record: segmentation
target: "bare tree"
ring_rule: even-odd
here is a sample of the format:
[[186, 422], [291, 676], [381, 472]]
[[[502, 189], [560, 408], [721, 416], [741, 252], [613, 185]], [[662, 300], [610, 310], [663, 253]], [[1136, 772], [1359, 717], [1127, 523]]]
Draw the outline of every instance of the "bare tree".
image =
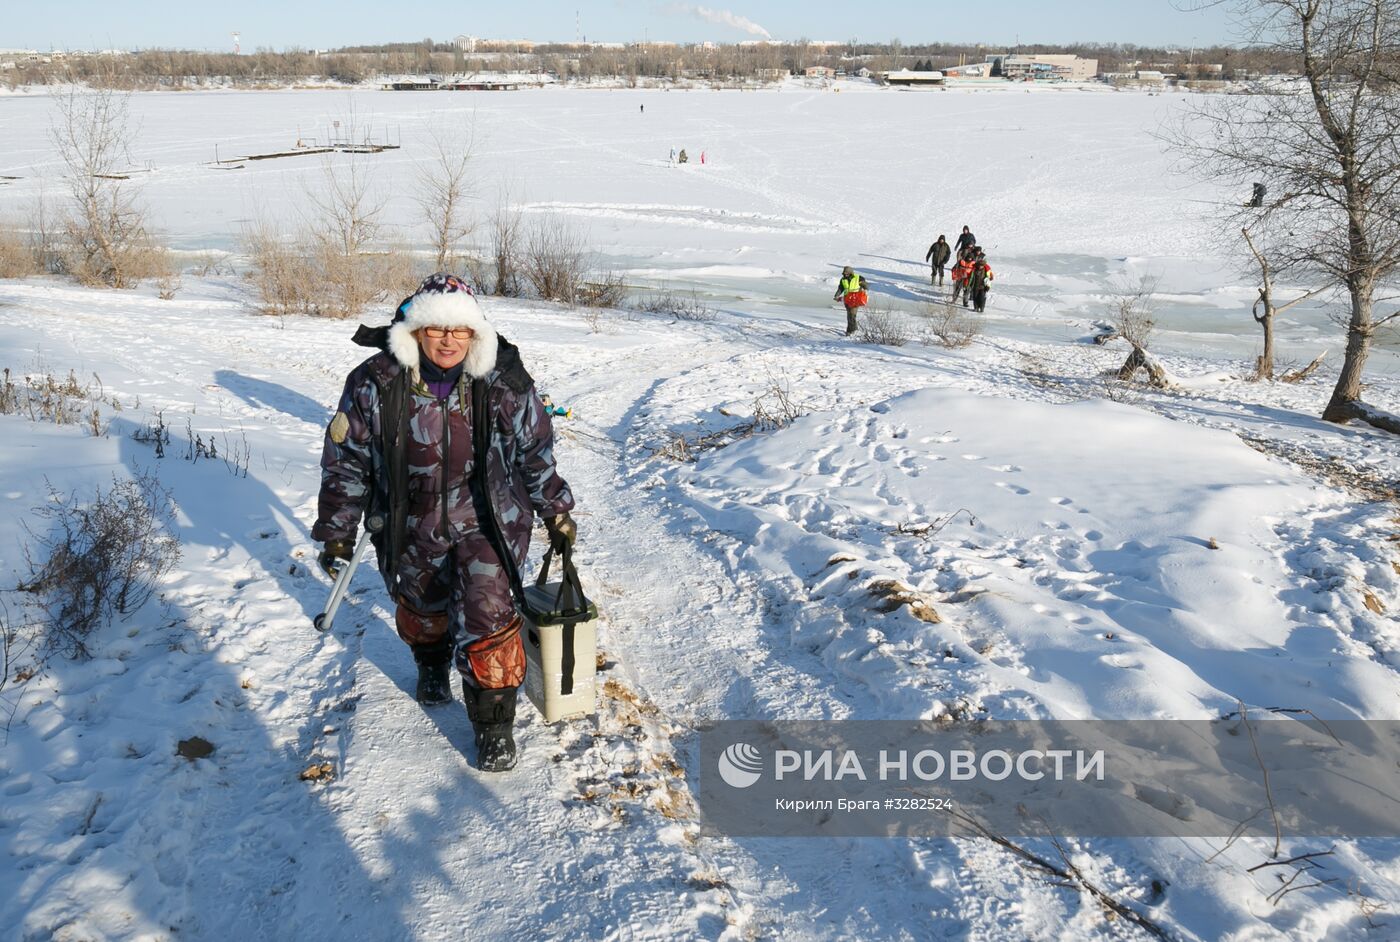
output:
[[[412, 281], [408, 256], [401, 252], [386, 250], [379, 244], [384, 228], [381, 219], [387, 200], [378, 187], [363, 156], [352, 153], [337, 161], [329, 157], [323, 165], [322, 188], [308, 193], [311, 208], [306, 237], [325, 294], [315, 299], [318, 313], [335, 317], [354, 317], [371, 304], [384, 300], [392, 291]], [[354, 140], [354, 126], [351, 122], [348, 140]]]
[[56, 97], [51, 136], [64, 163], [71, 205], [67, 228], [69, 256], [66, 266], [80, 281], [122, 288], [131, 286], [140, 277], [134, 271], [140, 251], [149, 245], [144, 214], [122, 172], [129, 164], [128, 145], [132, 132], [128, 110], [128, 95], [108, 87], [88, 89], [72, 86], [69, 91]]
[[435, 125], [430, 129], [431, 143], [428, 163], [419, 169], [417, 202], [430, 233], [436, 260], [436, 270], [446, 270], [457, 255], [460, 242], [471, 233], [473, 227], [466, 211], [466, 204], [474, 195], [468, 172], [472, 155], [474, 131], [471, 124], [454, 133]]
[[[1327, 288], [1320, 288], [1309, 291], [1280, 306], [1276, 305], [1274, 298], [1274, 277], [1291, 263], [1286, 261], [1282, 269], [1275, 268], [1266, 253], [1256, 246], [1249, 230], [1246, 226], [1241, 232], [1259, 270], [1261, 284], [1258, 290], [1258, 298], [1250, 311], [1254, 319], [1261, 326], [1264, 336], [1262, 354], [1258, 357], [1252, 380], [1270, 380], [1274, 379], [1275, 351], [1274, 322], [1276, 316], [1323, 292]], [[1295, 265], [1298, 260], [1295, 256], [1291, 261]]]
[[493, 294], [518, 298], [523, 292], [523, 280], [521, 272], [521, 246], [523, 225], [519, 209], [511, 205], [511, 195], [508, 188], [502, 186], [491, 222], [492, 231], [491, 262], [494, 272]]
[[1345, 361], [1322, 418], [1339, 423], [1355, 418], [1400, 434], [1400, 418], [1383, 414], [1361, 402], [1364, 367], [1377, 329], [1400, 315], [1400, 310], [1376, 317], [1377, 296], [1394, 283], [1400, 260], [1400, 83], [1400, 0], [1228, 0], [1248, 25], [1251, 42], [1293, 59], [1302, 72], [1299, 82], [1261, 86], [1251, 95], [1210, 98], [1170, 135], [1200, 174], [1231, 184], [1263, 183], [1277, 196], [1271, 201], [1254, 201], [1229, 213], [1232, 223], [1256, 226], [1267, 220], [1284, 243], [1278, 247], [1325, 286], [1338, 288], [1347, 296]]

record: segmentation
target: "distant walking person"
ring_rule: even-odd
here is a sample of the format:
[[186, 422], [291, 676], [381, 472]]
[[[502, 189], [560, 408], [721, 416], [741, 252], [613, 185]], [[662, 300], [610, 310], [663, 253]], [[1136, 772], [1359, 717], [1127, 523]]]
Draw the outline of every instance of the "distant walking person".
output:
[[961, 296], [963, 306], [968, 306], [970, 298], [970, 279], [974, 265], [974, 259], [971, 252], [961, 251], [951, 273], [953, 284], [952, 302], [957, 303]]
[[842, 300], [845, 307], [847, 317], [846, 336], [854, 334], [856, 329], [856, 310], [867, 303], [867, 282], [864, 276], [855, 273], [849, 265], [843, 268], [837, 291], [832, 300]]
[[993, 277], [993, 273], [985, 258], [985, 254], [979, 251], [976, 256], [969, 278], [969, 282], [973, 309], [979, 313], [984, 311], [988, 294]]
[[639, 105], [640, 111], [640, 113], [644, 114], [645, 108], [644, 104], [640, 104], [642, 105]]
[[945, 268], [951, 257], [952, 251], [944, 235], [940, 234], [937, 238], [936, 242], [931, 245], [926, 255], [926, 262], [931, 262], [931, 283], [938, 286], [942, 286], [944, 282]]
[[968, 226], [965, 225], [954, 246], [954, 251], [961, 257], [965, 249], [971, 248], [977, 245], [976, 237], [971, 232]]

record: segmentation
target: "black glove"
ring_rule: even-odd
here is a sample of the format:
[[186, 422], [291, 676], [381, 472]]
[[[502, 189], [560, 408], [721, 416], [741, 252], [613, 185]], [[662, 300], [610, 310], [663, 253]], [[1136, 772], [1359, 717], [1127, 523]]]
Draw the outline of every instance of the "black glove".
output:
[[317, 558], [317, 562], [321, 569], [333, 580], [338, 577], [337, 561], [348, 561], [352, 558], [354, 550], [353, 539], [333, 539], [325, 542], [322, 550]]
[[556, 552], [563, 553], [566, 547], [571, 548], [576, 541], [577, 531], [576, 523], [568, 513], [564, 512], [556, 516], [544, 518], [544, 523], [546, 530], [549, 535], [551, 546]]

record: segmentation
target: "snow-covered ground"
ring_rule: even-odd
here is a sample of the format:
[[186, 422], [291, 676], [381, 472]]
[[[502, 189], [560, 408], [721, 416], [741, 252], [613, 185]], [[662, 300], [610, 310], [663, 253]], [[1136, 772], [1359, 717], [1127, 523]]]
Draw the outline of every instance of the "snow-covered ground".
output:
[[[576, 411], [558, 424], [560, 468], [578, 495], [584, 580], [602, 609], [599, 716], [547, 727], [523, 704], [521, 765], [508, 776], [482, 777], [465, 760], [470, 730], [460, 706], [424, 711], [410, 697], [414, 670], [375, 575], [362, 572], [331, 636], [310, 629], [328, 586], [310, 564], [321, 433], [345, 373], [361, 358], [347, 323], [256, 316], [237, 277], [188, 277], [174, 301], [40, 280], [0, 283], [0, 367], [101, 379], [106, 436], [0, 415], [0, 563], [6, 587], [28, 573], [22, 549], [49, 484], [64, 492], [153, 468], [175, 498], [184, 557], [150, 606], [104, 633], [90, 661], [60, 662], [2, 694], [16, 711], [0, 753], [0, 922], [23, 939], [328, 938], [1133, 939], [1090, 898], [1051, 885], [984, 840], [732, 840], [703, 830], [694, 805], [699, 726], [720, 718], [1205, 718], [1246, 706], [1302, 709], [1327, 718], [1400, 719], [1400, 587], [1395, 506], [1373, 499], [1400, 476], [1400, 454], [1385, 434], [1315, 420], [1330, 388], [1326, 375], [1292, 387], [1241, 382], [1255, 340], [1246, 309], [1252, 289], [1207, 251], [1211, 189], [1172, 178], [1150, 131], [1168, 116], [1169, 98], [1053, 90], [856, 94], [790, 89], [761, 93], [548, 91], [460, 98], [456, 119], [475, 111], [483, 190], [508, 179], [529, 212], [568, 212], [632, 281], [699, 287], [721, 311], [709, 323], [605, 311], [596, 322], [557, 306], [488, 299], [487, 314], [521, 348], [542, 390]], [[1400, 918], [1400, 841], [1288, 839], [1283, 856], [1337, 848], [1309, 878], [1333, 881], [1271, 901], [1282, 874], [1257, 840], [1079, 840], [1063, 849], [1094, 884], [1183, 939], [1386, 939]], [[312, 157], [209, 171], [212, 149], [277, 148], [351, 107], [343, 92], [138, 95], [146, 197], [173, 242], [188, 250], [230, 248], [240, 218], [294, 201], [320, 170]], [[837, 335], [833, 273], [848, 261], [870, 274], [877, 294], [906, 308], [931, 295], [920, 259], [931, 237], [968, 223], [992, 250], [998, 276], [985, 335], [966, 350], [858, 345]], [[1161, 275], [1164, 362], [1180, 382], [1166, 393], [1105, 383], [1124, 352], [1075, 342], [1104, 310], [1116, 276]], [[0, 212], [23, 206], [52, 167], [42, 99], [0, 99], [0, 172], [24, 177], [0, 188]], [[374, 157], [406, 223], [408, 165], [443, 96], [357, 95], [356, 113], [401, 128], [405, 149]], [[1305, 361], [1336, 333], [1317, 309], [1284, 326], [1285, 352]], [[1367, 397], [1397, 411], [1400, 388], [1383, 353]], [[160, 412], [174, 435], [164, 459], [131, 435]], [[799, 416], [788, 425], [726, 439], [758, 409]], [[246, 461], [185, 460], [186, 436], [196, 434]], [[204, 760], [176, 756], [176, 742], [197, 735], [216, 746]], [[298, 774], [324, 761], [334, 778], [308, 784]], [[666, 165], [673, 144], [707, 164]]]

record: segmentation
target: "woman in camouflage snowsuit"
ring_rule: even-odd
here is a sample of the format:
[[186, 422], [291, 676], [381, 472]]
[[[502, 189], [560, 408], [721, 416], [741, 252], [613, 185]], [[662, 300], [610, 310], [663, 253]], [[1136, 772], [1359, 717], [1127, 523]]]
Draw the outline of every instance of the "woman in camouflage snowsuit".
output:
[[382, 349], [351, 372], [325, 440], [318, 519], [311, 535], [326, 544], [320, 562], [329, 571], [336, 560], [349, 558], [362, 515], [380, 515], [385, 525], [373, 537], [383, 578], [396, 604], [397, 633], [410, 645], [419, 668], [418, 700], [427, 704], [450, 701], [449, 668], [454, 652], [483, 770], [502, 771], [514, 765], [513, 719], [517, 692], [525, 674], [525, 658], [513, 591], [528, 549], [535, 514], [540, 515], [554, 543], [573, 540], [572, 493], [555, 468], [552, 423], [515, 346], [499, 336], [484, 317], [468, 286], [452, 275], [432, 275], [399, 308], [389, 328], [361, 329], [355, 342]]

